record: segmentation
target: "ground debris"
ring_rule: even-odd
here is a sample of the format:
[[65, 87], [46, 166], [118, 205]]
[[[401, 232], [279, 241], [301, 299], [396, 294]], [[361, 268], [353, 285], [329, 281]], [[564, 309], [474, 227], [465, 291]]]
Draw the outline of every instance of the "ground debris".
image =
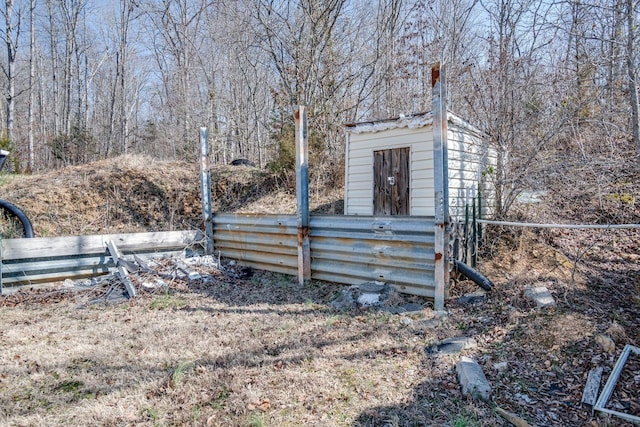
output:
[[[171, 257], [143, 260], [136, 255], [133, 261], [126, 261], [128, 287], [123, 280], [121, 269], [115, 270], [107, 274], [87, 279], [73, 280], [67, 279], [62, 282], [34, 287], [24, 287], [10, 291], [6, 294], [0, 296], [0, 307], [11, 307], [26, 303], [49, 304], [71, 299], [78, 301], [80, 308], [98, 304], [119, 304], [131, 298], [130, 288], [138, 289], [144, 294], [152, 294], [161, 290], [185, 290], [191, 288], [200, 288], [221, 282], [250, 276], [251, 269], [230, 263], [224, 264], [212, 256], [200, 256], [185, 258]], [[120, 255], [120, 261], [125, 259]]]

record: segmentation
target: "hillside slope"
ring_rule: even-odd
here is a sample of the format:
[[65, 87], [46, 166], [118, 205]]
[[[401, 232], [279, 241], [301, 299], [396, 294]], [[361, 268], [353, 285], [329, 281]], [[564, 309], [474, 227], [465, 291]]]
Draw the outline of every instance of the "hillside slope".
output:
[[[161, 161], [142, 156], [124, 156], [85, 165], [73, 166], [41, 174], [13, 176], [6, 175], [1, 178], [2, 197], [24, 210], [32, 221], [37, 236], [82, 235], [105, 233], [131, 232], [201, 228], [202, 220], [199, 165], [183, 161]], [[211, 173], [212, 208], [214, 212], [295, 213], [295, 183], [277, 175], [246, 166], [212, 165]], [[311, 204], [314, 209], [324, 204], [331, 210], [336, 199], [341, 198], [341, 188], [326, 196], [323, 191], [311, 194]]]

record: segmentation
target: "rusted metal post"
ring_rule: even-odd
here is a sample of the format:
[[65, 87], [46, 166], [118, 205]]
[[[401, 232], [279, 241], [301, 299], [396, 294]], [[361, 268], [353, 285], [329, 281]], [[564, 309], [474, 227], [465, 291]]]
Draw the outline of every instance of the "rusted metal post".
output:
[[298, 281], [301, 286], [311, 279], [311, 265], [310, 248], [309, 225], [309, 197], [308, 148], [307, 109], [306, 106], [300, 106], [294, 115], [295, 119], [296, 161], [296, 187], [297, 209], [297, 230], [298, 252]]
[[435, 288], [434, 299], [434, 310], [443, 312], [445, 299], [448, 293], [449, 271], [448, 241], [449, 229], [448, 163], [447, 144], [447, 122], [445, 67], [437, 62], [432, 68], [432, 104], [433, 126], [434, 174], [435, 220], [435, 237], [434, 244], [435, 258], [434, 281]]
[[213, 219], [211, 203], [210, 177], [209, 162], [208, 129], [205, 127], [200, 127], [200, 142], [201, 150], [200, 163], [202, 211], [205, 230], [205, 255], [212, 255], [214, 251], [213, 242]]

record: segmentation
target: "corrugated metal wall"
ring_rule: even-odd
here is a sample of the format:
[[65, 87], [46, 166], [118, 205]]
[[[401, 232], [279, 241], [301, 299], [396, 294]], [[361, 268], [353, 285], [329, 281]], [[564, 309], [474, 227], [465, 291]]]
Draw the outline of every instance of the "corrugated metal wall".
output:
[[[314, 216], [310, 218], [311, 274], [313, 279], [324, 280], [347, 284], [359, 284], [375, 280], [383, 281], [393, 285], [403, 292], [434, 298], [434, 220], [430, 217]], [[214, 248], [225, 257], [236, 259], [239, 263], [259, 269], [297, 275], [297, 227], [296, 217], [292, 215], [261, 215], [217, 214], [214, 218]]]
[[258, 269], [293, 275], [297, 275], [297, 220], [295, 215], [229, 214], [215, 214], [213, 219], [214, 223], [214, 250], [221, 252], [222, 256], [237, 260], [242, 264], [254, 267]]

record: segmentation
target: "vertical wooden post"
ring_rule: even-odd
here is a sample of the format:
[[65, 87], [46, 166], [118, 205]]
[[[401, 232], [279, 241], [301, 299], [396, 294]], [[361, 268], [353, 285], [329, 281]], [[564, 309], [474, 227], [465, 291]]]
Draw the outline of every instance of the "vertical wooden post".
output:
[[311, 279], [311, 268], [309, 226], [309, 185], [308, 162], [308, 145], [307, 110], [305, 106], [299, 106], [295, 114], [296, 166], [296, 187], [297, 209], [298, 264], [298, 281], [301, 286]]
[[449, 271], [448, 241], [449, 227], [448, 165], [447, 142], [447, 129], [446, 91], [445, 70], [444, 66], [437, 62], [432, 68], [432, 105], [433, 127], [434, 173], [435, 221], [435, 237], [434, 246], [435, 256], [434, 283], [435, 287], [434, 300], [434, 310], [439, 311], [444, 311], [444, 301], [448, 293]]
[[210, 177], [209, 160], [208, 129], [205, 127], [200, 127], [200, 141], [201, 151], [200, 162], [201, 184], [201, 193], [203, 218], [205, 229], [205, 255], [212, 255], [214, 251], [213, 244], [213, 220], [211, 202]]

